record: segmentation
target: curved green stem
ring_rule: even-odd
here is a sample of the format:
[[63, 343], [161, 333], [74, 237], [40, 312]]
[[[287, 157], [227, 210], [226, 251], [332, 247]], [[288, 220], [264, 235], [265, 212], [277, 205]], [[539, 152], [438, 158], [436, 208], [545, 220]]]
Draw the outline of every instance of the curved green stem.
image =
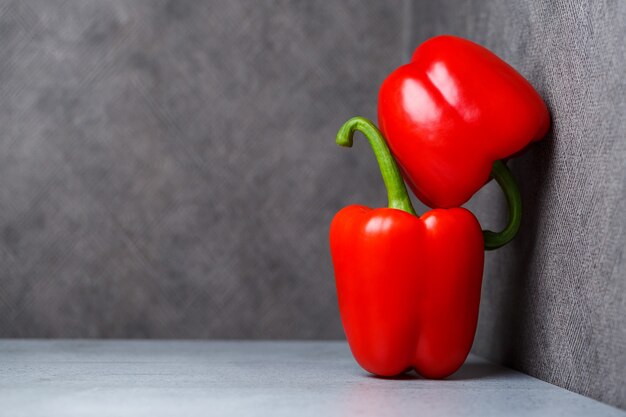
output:
[[342, 126], [337, 134], [336, 143], [341, 146], [350, 147], [353, 145], [353, 137], [355, 132], [359, 131], [368, 139], [377, 160], [388, 195], [388, 207], [405, 211], [411, 214], [416, 215], [400, 172], [394, 159], [382, 134], [374, 124], [374, 123], [363, 117], [353, 117]]
[[499, 248], [510, 242], [517, 235], [521, 221], [522, 209], [521, 196], [516, 181], [508, 167], [501, 161], [496, 161], [492, 168], [491, 175], [499, 184], [505, 195], [509, 211], [508, 224], [502, 231], [498, 233], [484, 229], [483, 233], [486, 250], [491, 250]]

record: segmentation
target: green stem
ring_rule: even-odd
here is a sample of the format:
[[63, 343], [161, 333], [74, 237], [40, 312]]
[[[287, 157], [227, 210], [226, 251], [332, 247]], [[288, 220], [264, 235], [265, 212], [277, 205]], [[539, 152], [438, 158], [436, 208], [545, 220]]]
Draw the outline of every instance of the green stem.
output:
[[357, 131], [361, 132], [368, 140], [376, 157], [388, 195], [388, 207], [402, 210], [411, 214], [416, 215], [400, 172], [383, 136], [376, 126], [368, 119], [361, 117], [353, 117], [342, 126], [337, 134], [336, 143], [341, 146], [352, 147], [354, 133]]
[[491, 175], [498, 183], [502, 189], [505, 195], [509, 212], [508, 224], [502, 231], [498, 233], [484, 229], [483, 233], [486, 250], [491, 250], [499, 248], [507, 244], [515, 237], [519, 230], [521, 221], [522, 209], [521, 196], [516, 181], [508, 167], [501, 161], [497, 161], [493, 164]]

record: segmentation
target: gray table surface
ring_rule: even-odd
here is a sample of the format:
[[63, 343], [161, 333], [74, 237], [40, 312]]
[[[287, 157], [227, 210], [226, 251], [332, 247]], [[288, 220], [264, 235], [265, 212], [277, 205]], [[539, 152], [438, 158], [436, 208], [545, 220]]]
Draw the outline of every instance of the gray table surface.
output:
[[394, 380], [377, 378], [367, 374], [356, 365], [345, 342], [155, 341], [130, 341], [0, 340], [0, 416], [231, 416], [406, 416], [411, 415], [450, 416], [625, 416], [625, 412], [476, 357], [471, 357], [459, 372], [444, 381], [428, 381], [413, 375]]

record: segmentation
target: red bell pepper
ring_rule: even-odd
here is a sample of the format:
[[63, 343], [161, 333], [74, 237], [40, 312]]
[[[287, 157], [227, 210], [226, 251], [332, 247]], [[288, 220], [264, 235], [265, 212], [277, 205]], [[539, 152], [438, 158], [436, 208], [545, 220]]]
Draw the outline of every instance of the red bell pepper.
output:
[[506, 63], [484, 47], [464, 39], [452, 36], [438, 36], [423, 43], [415, 51], [410, 63], [395, 70], [382, 84], [379, 94], [378, 118], [380, 127], [411, 188], [422, 201], [431, 207], [446, 208], [460, 206], [485, 184], [495, 161], [507, 158], [520, 151], [530, 143], [543, 137], [549, 129], [550, 119], [546, 105], [528, 81]]
[[477, 323], [484, 258], [483, 239], [479, 223], [471, 212], [463, 208], [435, 209], [419, 217], [415, 214], [399, 170], [381, 134], [373, 124], [364, 118], [356, 117], [344, 124], [337, 136], [337, 144], [352, 147], [354, 131], [360, 131], [367, 137], [377, 158], [388, 194], [389, 207], [373, 209], [358, 205], [348, 206], [337, 213], [330, 227], [330, 244], [342, 321], [351, 350], [358, 363], [368, 371], [381, 376], [392, 376], [413, 369], [428, 378], [442, 378], [456, 371], [463, 363], [471, 348]]

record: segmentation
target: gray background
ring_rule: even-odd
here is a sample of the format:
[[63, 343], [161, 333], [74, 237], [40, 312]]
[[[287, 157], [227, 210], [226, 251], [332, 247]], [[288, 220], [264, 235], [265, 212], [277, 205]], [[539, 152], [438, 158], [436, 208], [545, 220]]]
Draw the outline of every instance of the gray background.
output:
[[[418, 43], [438, 33], [456, 33], [486, 45], [521, 71], [548, 101], [554, 124], [550, 137], [510, 164], [522, 186], [525, 212], [520, 238], [506, 248], [488, 254], [475, 352], [556, 384], [615, 405], [626, 407], [626, 311], [625, 208], [626, 193], [625, 2], [465, 2], [353, 1], [331, 2], [277, 1], [30, 1], [0, 2], [0, 176], [0, 337], [306, 338], [342, 338], [327, 242], [328, 225], [335, 211], [350, 203], [383, 206], [385, 194], [372, 154], [362, 140], [352, 150], [338, 149], [332, 141], [339, 125], [353, 114], [375, 117], [377, 88], [386, 75], [406, 60]], [[498, 189], [490, 184], [469, 205], [486, 227], [499, 227], [507, 214]]]

